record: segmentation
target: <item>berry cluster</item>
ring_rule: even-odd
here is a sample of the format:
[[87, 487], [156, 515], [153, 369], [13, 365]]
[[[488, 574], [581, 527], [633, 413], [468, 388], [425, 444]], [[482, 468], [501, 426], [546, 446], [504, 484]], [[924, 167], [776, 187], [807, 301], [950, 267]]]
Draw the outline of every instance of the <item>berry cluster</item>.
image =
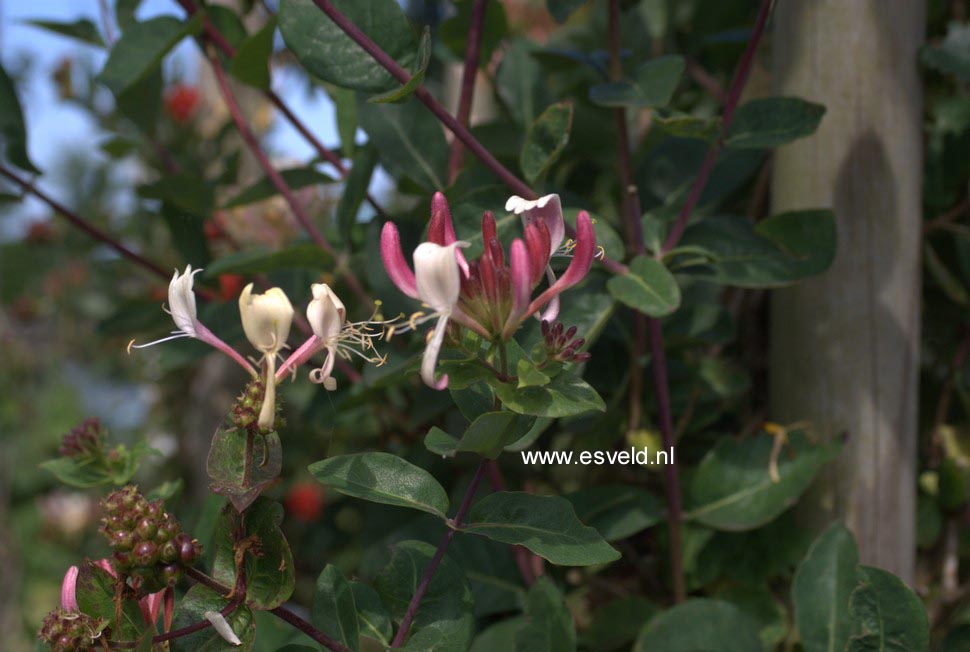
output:
[[566, 330], [560, 321], [552, 324], [545, 319], [541, 323], [541, 331], [545, 344], [546, 352], [549, 359], [558, 361], [578, 363], [588, 361], [592, 355], [588, 352], [578, 352], [585, 342], [585, 338], [574, 338], [578, 327], [572, 326]]
[[46, 616], [39, 634], [39, 638], [50, 645], [51, 652], [92, 652], [103, 649], [98, 640], [109, 623], [103, 619], [96, 619], [83, 613], [66, 611], [62, 609], [56, 609]]
[[78, 457], [95, 454], [103, 447], [105, 434], [98, 418], [92, 417], [84, 421], [63, 436], [61, 445], [58, 450], [59, 454], [68, 457]]
[[[230, 420], [233, 426], [240, 430], [254, 430], [258, 428], [258, 420], [264, 397], [264, 386], [261, 379], [255, 379], [248, 383], [244, 390], [237, 398], [229, 415]], [[276, 422], [274, 430], [284, 426], [279, 415], [281, 406], [281, 402], [277, 399], [276, 405], [277, 413]]]
[[162, 500], [150, 502], [138, 492], [136, 487], [129, 485], [108, 495], [101, 503], [103, 512], [101, 532], [114, 550], [114, 564], [120, 573], [141, 579], [138, 588], [146, 592], [153, 592], [175, 583], [181, 574], [183, 566], [191, 566], [201, 554], [201, 546], [187, 534], [183, 532], [177, 520], [165, 511]]

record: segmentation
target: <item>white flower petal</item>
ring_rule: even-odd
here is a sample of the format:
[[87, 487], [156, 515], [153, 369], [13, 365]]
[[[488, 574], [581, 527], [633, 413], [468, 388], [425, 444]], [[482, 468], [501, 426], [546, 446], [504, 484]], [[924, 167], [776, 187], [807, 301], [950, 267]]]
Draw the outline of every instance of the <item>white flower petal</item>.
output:
[[261, 294], [252, 294], [253, 283], [245, 287], [239, 298], [240, 314], [244, 331], [251, 344], [258, 350], [268, 355], [275, 355], [285, 344], [288, 337], [294, 312], [292, 305], [283, 291], [279, 288], [272, 288]]
[[459, 246], [468, 246], [467, 242], [459, 241], [452, 244], [444, 246], [429, 242], [422, 243], [415, 250], [413, 256], [418, 296], [420, 300], [432, 307], [437, 312], [450, 313], [457, 302], [461, 287], [461, 278], [459, 265], [454, 249]]
[[550, 194], [534, 200], [527, 200], [521, 197], [515, 196], [510, 197], [506, 204], [506, 210], [521, 216], [524, 226], [532, 221], [541, 220], [546, 226], [550, 236], [550, 256], [556, 252], [565, 238], [565, 225], [562, 212], [561, 202], [558, 194]]
[[224, 640], [232, 645], [237, 646], [241, 646], [241, 641], [235, 633], [225, 618], [220, 612], [214, 611], [206, 611], [202, 614], [212, 625], [215, 630]]
[[344, 324], [346, 316], [346, 310], [342, 302], [327, 284], [313, 284], [311, 288], [314, 298], [308, 305], [306, 315], [315, 335], [325, 342], [329, 341], [338, 336]]
[[191, 265], [187, 265], [184, 272], [180, 275], [176, 270], [170, 283], [168, 292], [169, 310], [178, 330], [191, 337], [197, 337], [195, 325], [197, 320], [196, 300], [193, 290], [194, 275], [203, 270], [192, 270]]

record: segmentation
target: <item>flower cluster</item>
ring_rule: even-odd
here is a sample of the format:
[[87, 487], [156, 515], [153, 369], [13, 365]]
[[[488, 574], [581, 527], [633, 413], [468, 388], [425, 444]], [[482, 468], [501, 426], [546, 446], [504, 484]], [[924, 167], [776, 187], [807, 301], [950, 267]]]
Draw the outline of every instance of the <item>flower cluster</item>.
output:
[[[271, 288], [262, 294], [254, 292], [254, 285], [250, 282], [239, 295], [239, 311], [244, 332], [251, 345], [261, 354], [258, 371], [248, 360], [205, 327], [198, 318], [195, 294], [193, 290], [194, 276], [201, 271], [188, 266], [181, 275], [176, 271], [168, 288], [169, 310], [177, 328], [168, 337], [142, 345], [129, 344], [129, 348], [143, 348], [175, 339], [192, 338], [205, 342], [229, 356], [258, 380], [259, 407], [256, 420], [258, 427], [264, 431], [273, 430], [276, 418], [276, 385], [320, 351], [327, 352], [323, 366], [310, 372], [310, 380], [332, 391], [337, 388], [332, 373], [338, 355], [348, 359], [354, 353], [369, 362], [381, 364], [386, 360], [374, 352], [373, 340], [382, 336], [383, 331], [373, 328], [386, 322], [347, 322], [344, 304], [327, 284], [312, 284], [312, 298], [305, 313], [313, 334], [277, 368], [277, 360], [287, 343], [295, 312], [290, 300], [280, 288]], [[248, 411], [255, 408], [254, 384], [240, 400], [249, 399]]]
[[587, 361], [590, 357], [590, 353], [578, 351], [585, 343], [585, 338], [576, 338], [577, 326], [571, 326], [566, 330], [561, 322], [551, 323], [544, 319], [541, 323], [541, 333], [543, 337], [547, 359], [562, 362], [568, 362], [579, 363]]
[[57, 609], [51, 612], [45, 617], [38, 635], [41, 640], [49, 644], [51, 652], [93, 652], [104, 649], [100, 641], [102, 634], [108, 625], [108, 621], [102, 618], [95, 618], [74, 610]]
[[101, 532], [108, 540], [114, 551], [113, 555], [115, 567], [123, 574], [139, 578], [139, 588], [149, 592], [173, 585], [181, 575], [183, 567], [192, 565], [202, 553], [200, 544], [182, 531], [178, 522], [171, 514], [167, 513], [161, 500], [151, 502], [139, 493], [136, 487], [130, 485], [108, 495], [101, 503], [103, 514]]
[[[526, 318], [533, 315], [552, 321], [558, 314], [558, 295], [580, 282], [588, 273], [596, 251], [595, 235], [590, 217], [584, 210], [577, 215], [575, 240], [564, 243], [566, 231], [559, 196], [549, 195], [534, 201], [511, 197], [505, 209], [522, 217], [525, 237], [512, 241], [508, 257], [497, 237], [496, 219], [491, 212], [485, 212], [481, 225], [484, 250], [478, 260], [467, 261], [461, 250], [469, 243], [457, 240], [446, 199], [440, 192], [433, 197], [427, 240], [419, 245], [413, 253], [414, 271], [406, 263], [396, 226], [391, 221], [384, 225], [381, 237], [382, 258], [389, 277], [403, 293], [422, 302], [433, 310], [431, 314], [417, 313], [408, 321], [411, 328], [433, 317], [438, 319], [425, 351], [421, 371], [422, 379], [437, 390], [447, 388], [447, 375], [435, 379], [435, 367], [449, 321], [459, 324], [491, 342], [507, 342]], [[564, 274], [557, 279], [551, 270], [550, 259], [557, 254], [571, 255], [572, 259]], [[548, 280], [548, 286], [533, 298], [544, 278]]]
[[57, 452], [66, 457], [81, 457], [97, 455], [103, 448], [105, 439], [105, 435], [98, 417], [93, 417], [85, 420], [63, 436], [61, 445]]

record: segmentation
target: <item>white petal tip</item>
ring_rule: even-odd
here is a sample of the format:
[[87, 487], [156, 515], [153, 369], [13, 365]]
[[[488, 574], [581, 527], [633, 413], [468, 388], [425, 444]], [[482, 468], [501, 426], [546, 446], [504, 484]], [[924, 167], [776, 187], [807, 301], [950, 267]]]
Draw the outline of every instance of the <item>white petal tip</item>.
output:
[[224, 617], [220, 612], [212, 611], [207, 611], [202, 614], [212, 625], [215, 630], [224, 640], [232, 645], [237, 646], [241, 646], [241, 641], [235, 633]]

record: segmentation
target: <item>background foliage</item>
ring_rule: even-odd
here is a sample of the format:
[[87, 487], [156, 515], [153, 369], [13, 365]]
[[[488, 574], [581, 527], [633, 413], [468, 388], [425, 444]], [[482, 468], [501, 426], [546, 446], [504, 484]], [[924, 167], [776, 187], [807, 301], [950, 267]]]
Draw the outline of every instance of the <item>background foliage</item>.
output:
[[[477, 94], [490, 108], [470, 132], [500, 163], [540, 194], [559, 193], [569, 223], [582, 208], [594, 215], [598, 245], [625, 273], [597, 263], [583, 285], [564, 296], [560, 322], [577, 327], [592, 358], [568, 369], [592, 388], [583, 401], [556, 398], [555, 409], [540, 409], [520, 387], [502, 397], [506, 407], [529, 417], [526, 435], [465, 449], [499, 456], [421, 602], [407, 650], [738, 650], [924, 649], [963, 650], [970, 640], [960, 562], [964, 557], [970, 460], [967, 455], [970, 252], [966, 225], [970, 148], [970, 72], [965, 3], [929, 2], [928, 43], [919, 57], [926, 83], [925, 270], [918, 579], [911, 589], [883, 570], [860, 565], [851, 534], [837, 522], [821, 534], [802, 528], [793, 506], [840, 445], [818, 440], [810, 429], [765, 424], [767, 291], [825, 271], [838, 247], [833, 216], [823, 209], [771, 216], [767, 198], [771, 149], [814, 133], [826, 108], [800, 99], [770, 97], [770, 41], [757, 51], [741, 103], [726, 134], [720, 131], [732, 76], [752, 35], [756, 7], [745, 1], [621, 2], [620, 38], [610, 57], [608, 2], [486, 3]], [[379, 227], [392, 216], [408, 251], [423, 238], [433, 191], [444, 192], [471, 257], [483, 250], [478, 225], [483, 210], [495, 210], [503, 243], [518, 235], [518, 218], [501, 211], [512, 189], [467, 147], [455, 177], [449, 135], [416, 95], [445, 96], [464, 60], [474, 2], [332, 1], [411, 77], [403, 86], [309, 0], [212, 6], [192, 18], [174, 1], [167, 16], [143, 19], [135, 1], [118, 0], [105, 15], [36, 26], [108, 53], [103, 67], [88, 67], [81, 56], [52, 70], [33, 69], [5, 51], [0, 86], [3, 169], [57, 196], [68, 210], [158, 266], [157, 275], [74, 227], [48, 205], [21, 203], [31, 188], [8, 182], [0, 199], [10, 227], [0, 249], [0, 411], [5, 448], [0, 498], [5, 649], [28, 649], [45, 613], [55, 606], [64, 569], [107, 552], [95, 529], [97, 499], [108, 485], [134, 481], [165, 503], [207, 550], [202, 567], [224, 585], [235, 582], [230, 520], [200, 461], [246, 378], [199, 342], [183, 341], [125, 357], [125, 344], [169, 331], [169, 319], [159, 308], [171, 268], [205, 267], [198, 279], [201, 319], [225, 340], [246, 350], [235, 299], [244, 283], [261, 280], [304, 302], [310, 282], [331, 282], [356, 320], [372, 314], [345, 269], [388, 316], [414, 311], [379, 265]], [[229, 619], [247, 647], [295, 650], [313, 643], [268, 612], [287, 601], [318, 629], [353, 649], [381, 649], [392, 637], [476, 470], [479, 455], [453, 448], [475, 427], [474, 391], [485, 383], [438, 392], [422, 385], [415, 372], [423, 341], [419, 334], [383, 342], [388, 364], [339, 371], [335, 393], [299, 380], [284, 385], [281, 478], [250, 508], [248, 526], [262, 539], [262, 557], [248, 557], [249, 602]], [[650, 379], [656, 362], [642, 346], [634, 312], [662, 320], [684, 512], [678, 554], [689, 599], [677, 605], [664, 470], [649, 466], [524, 465], [517, 450], [613, 450], [662, 445], [662, 408]], [[307, 161], [272, 159], [303, 217], [266, 174], [211, 79], [210, 64], [226, 69], [254, 142], [288, 119], [272, 80], [287, 74], [333, 101], [338, 144]], [[47, 76], [62, 100], [91, 115], [104, 135], [99, 152], [65, 152], [56, 169], [38, 170], [30, 159], [31, 115], [21, 117], [16, 88], [30, 76]], [[53, 462], [61, 435], [92, 414], [101, 417], [132, 457], [121, 471], [100, 477]], [[188, 626], [227, 604], [211, 587], [181, 583], [174, 627]], [[164, 62], [174, 45], [198, 42], [200, 78], [191, 83]], [[174, 649], [230, 649], [208, 630], [171, 642]], [[688, 199], [705, 155], [714, 142], [724, 143], [701, 195]], [[663, 245], [686, 201], [696, 200], [693, 218], [673, 250]], [[537, 322], [516, 334], [524, 363], [541, 336]], [[639, 197], [638, 221], [626, 219], [625, 167]], [[134, 170], [135, 184], [119, 187], [117, 169]], [[318, 116], [301, 117], [316, 132]], [[454, 378], [461, 363], [445, 361]]]

